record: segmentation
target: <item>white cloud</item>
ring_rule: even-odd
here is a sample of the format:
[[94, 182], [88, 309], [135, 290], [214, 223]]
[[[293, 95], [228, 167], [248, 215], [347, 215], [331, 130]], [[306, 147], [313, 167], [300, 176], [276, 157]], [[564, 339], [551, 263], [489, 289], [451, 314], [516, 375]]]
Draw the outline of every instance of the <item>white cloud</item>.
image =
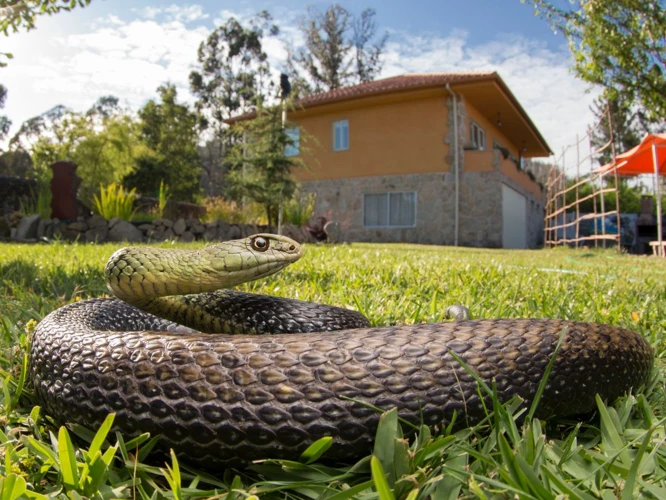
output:
[[133, 8], [132, 11], [136, 13], [141, 17], [152, 20], [156, 20], [160, 17], [164, 17], [166, 21], [175, 21], [189, 23], [209, 18], [208, 14], [204, 12], [202, 6], [198, 5], [182, 5], [172, 4], [172, 5], [159, 7], [151, 6], [140, 8]]
[[[210, 34], [209, 15], [199, 5], [134, 8], [136, 19], [123, 21], [119, 17], [106, 15], [87, 24], [71, 23], [66, 31], [54, 18], [45, 19], [33, 32], [11, 36], [3, 49], [14, 53], [15, 57], [7, 68], [0, 70], [0, 80], [9, 90], [6, 112], [14, 122], [14, 131], [24, 120], [58, 104], [64, 104], [76, 110], [85, 110], [102, 95], [117, 95], [124, 104], [136, 108], [155, 96], [157, 87], [168, 80], [178, 87], [181, 99], [193, 101], [188, 89], [188, 75], [195, 66], [198, 46]], [[573, 77], [569, 70], [570, 62], [566, 46], [556, 52], [518, 35], [498, 35], [493, 41], [474, 45], [467, 33], [455, 31], [446, 36], [431, 33], [418, 35], [392, 29], [385, 57], [383, 77], [406, 73], [481, 70], [498, 71], [557, 154], [564, 145], [574, 142], [576, 133], [584, 134], [593, 117], [589, 107], [597, 92], [587, 92], [587, 85]], [[278, 71], [283, 70], [286, 53], [284, 40], [296, 46], [303, 43], [294, 12], [278, 8], [277, 24], [281, 27], [280, 40], [269, 39], [265, 48], [272, 66]], [[232, 16], [246, 22], [251, 15], [247, 12], [226, 10], [213, 13], [218, 25]]]
[[209, 32], [208, 28], [200, 25], [190, 27], [177, 20], [160, 23], [149, 19], [139, 19], [129, 22], [123, 22], [116, 18], [108, 22], [95, 21], [94, 28], [71, 34], [53, 34], [48, 23], [36, 30], [10, 38], [12, 45], [6, 49], [13, 52], [15, 57], [0, 75], [1, 81], [8, 89], [9, 94], [5, 111], [14, 122], [14, 130], [25, 120], [61, 103], [79, 111], [86, 109], [101, 96], [111, 94], [118, 96], [124, 104], [135, 108], [141, 106], [146, 100], [155, 96], [157, 87], [164, 82], [170, 81], [178, 87], [181, 98], [191, 100], [188, 89], [188, 77], [196, 62], [196, 51]]

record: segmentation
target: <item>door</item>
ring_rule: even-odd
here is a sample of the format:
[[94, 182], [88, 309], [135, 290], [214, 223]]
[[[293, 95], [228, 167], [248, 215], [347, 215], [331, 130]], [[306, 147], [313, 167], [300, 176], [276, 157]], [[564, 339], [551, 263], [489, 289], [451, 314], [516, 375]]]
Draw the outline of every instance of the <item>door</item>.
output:
[[503, 248], [507, 248], [522, 249], [527, 248], [527, 202], [526, 197], [515, 190], [502, 183], [502, 202], [503, 224], [503, 232], [502, 236]]

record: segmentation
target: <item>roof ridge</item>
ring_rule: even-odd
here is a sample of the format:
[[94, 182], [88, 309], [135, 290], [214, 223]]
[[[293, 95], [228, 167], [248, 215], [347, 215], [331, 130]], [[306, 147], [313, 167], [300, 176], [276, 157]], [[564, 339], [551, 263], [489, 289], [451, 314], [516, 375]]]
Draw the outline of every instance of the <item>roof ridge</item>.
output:
[[436, 85], [444, 85], [450, 83], [462, 83], [466, 80], [472, 80], [482, 77], [500, 77], [495, 71], [462, 71], [460, 72], [420, 73], [409, 73], [361, 83], [354, 85], [308, 95], [298, 100], [295, 104], [303, 106], [315, 105], [379, 94], [400, 90], [409, 90]]

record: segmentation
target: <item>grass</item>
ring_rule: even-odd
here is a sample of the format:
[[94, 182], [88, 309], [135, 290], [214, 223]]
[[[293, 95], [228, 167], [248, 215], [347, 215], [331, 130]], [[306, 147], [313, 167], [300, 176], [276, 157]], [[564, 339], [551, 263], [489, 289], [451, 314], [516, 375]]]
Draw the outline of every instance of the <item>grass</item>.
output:
[[512, 251], [397, 245], [308, 246], [304, 258], [277, 276], [241, 287], [246, 290], [334, 304], [361, 310], [375, 325], [442, 321], [447, 304], [469, 305], [473, 317], [552, 317], [609, 323], [631, 328], [644, 335], [655, 348], [657, 360], [652, 382], [642, 391], [607, 406], [599, 400], [597, 414], [585, 420], [529, 421], [519, 426], [515, 423], [517, 401], [499, 407], [479, 426], [454, 433], [449, 428], [433, 433], [425, 427], [415, 429], [414, 438], [405, 441], [396, 412], [383, 414], [373, 454], [345, 467], [333, 467], [320, 460], [331, 441], [319, 440], [297, 461], [263, 461], [244, 471], [226, 470], [212, 476], [178, 463], [174, 458], [156, 465], [149, 459], [154, 440], [145, 435], [128, 442], [110, 431], [111, 421], [92, 431], [76, 426], [58, 428], [36, 405], [25, 377], [26, 334], [45, 314], [71, 301], [107, 294], [102, 275], [103, 265], [118, 245], [55, 244], [47, 246], [0, 245], [0, 385], [0, 498], [223, 498], [230, 499], [272, 498], [451, 499], [460, 497], [541, 499], [558, 498], [666, 498], [666, 402], [663, 379], [666, 315], [666, 262], [650, 258], [623, 256], [607, 251], [576, 251], [570, 250]]

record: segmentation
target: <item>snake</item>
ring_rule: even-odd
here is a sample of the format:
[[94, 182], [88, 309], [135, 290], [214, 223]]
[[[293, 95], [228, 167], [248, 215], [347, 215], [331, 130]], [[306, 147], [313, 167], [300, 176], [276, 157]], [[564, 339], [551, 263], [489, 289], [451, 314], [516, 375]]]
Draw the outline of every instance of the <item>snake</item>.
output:
[[596, 409], [596, 395], [609, 402], [649, 382], [654, 352], [642, 335], [621, 327], [559, 319], [489, 319], [375, 327], [359, 312], [300, 300], [229, 290], [234, 286], [275, 273], [301, 257], [304, 248], [285, 236], [261, 234], [238, 240], [222, 242], [196, 250], [130, 246], [116, 251], [106, 264], [106, 283], [115, 296], [77, 301], [50, 312], [34, 329], [29, 354], [29, 376], [40, 406], [57, 421], [95, 428], [114, 412], [114, 428], [125, 436], [147, 433], [160, 437], [158, 446], [205, 468], [244, 466], [260, 459], [298, 459], [306, 448], [325, 436], [332, 440], [324, 458], [345, 462], [371, 453], [381, 414], [395, 408], [405, 424], [425, 425], [435, 430], [460, 429], [485, 421], [493, 404], [493, 396], [481, 387], [492, 387], [500, 404], [516, 399], [527, 409], [543, 387], [534, 416], [543, 419], [583, 414]]

